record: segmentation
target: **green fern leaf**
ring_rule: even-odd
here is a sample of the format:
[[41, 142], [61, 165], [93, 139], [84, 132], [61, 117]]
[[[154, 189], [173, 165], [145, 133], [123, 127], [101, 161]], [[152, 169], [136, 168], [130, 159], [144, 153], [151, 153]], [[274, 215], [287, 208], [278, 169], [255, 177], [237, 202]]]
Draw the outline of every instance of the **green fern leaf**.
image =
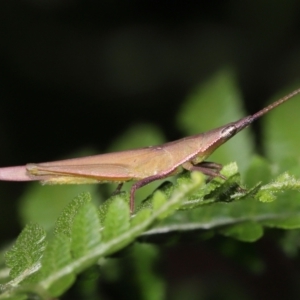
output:
[[167, 199], [164, 193], [158, 190], [158, 191], [155, 192], [153, 196], [152, 203], [153, 211], [156, 211], [160, 209], [167, 201]]
[[56, 222], [55, 227], [55, 233], [58, 234], [64, 234], [69, 237], [71, 237], [74, 219], [80, 208], [87, 203], [91, 201], [91, 197], [89, 193], [83, 193], [81, 194], [80, 194], [71, 201], [68, 206], [64, 209], [59, 217]]
[[37, 224], [31, 223], [25, 227], [17, 239], [13, 247], [5, 254], [5, 258], [7, 266], [11, 268], [10, 273], [10, 277], [14, 279], [10, 284], [12, 287], [22, 281], [30, 275], [36, 272], [40, 267], [40, 261], [44, 251], [46, 244], [45, 240], [46, 234], [43, 228], [42, 228]]
[[100, 223], [97, 208], [91, 203], [87, 203], [79, 209], [79, 211], [75, 217], [72, 230], [72, 241], [71, 243], [72, 253], [75, 259], [83, 256], [86, 254], [96, 246], [100, 244], [101, 235], [100, 237]]
[[104, 224], [104, 229], [102, 233], [103, 237], [103, 239], [105, 242], [112, 239], [125, 232], [130, 228], [130, 214], [128, 204], [120, 197], [116, 197], [114, 201], [112, 202], [108, 208], [107, 213], [105, 217]]
[[235, 238], [235, 239], [246, 242], [252, 242], [257, 240], [262, 237], [264, 231], [263, 230], [263, 226], [258, 223], [249, 221], [241, 224], [230, 226], [229, 228], [221, 229], [220, 232], [221, 233], [226, 236]]
[[[42, 267], [38, 275], [40, 280], [46, 279], [59, 270], [59, 269], [64, 267], [71, 263], [72, 260], [70, 248], [70, 239], [65, 235], [61, 234], [57, 234], [48, 244], [45, 250], [41, 263]], [[54, 297], [61, 295], [66, 289], [72, 285], [75, 280], [75, 275], [71, 270], [70, 273], [65, 275], [64, 277], [60, 277], [59, 280], [54, 281], [50, 286], [45, 286], [50, 294]]]
[[261, 187], [260, 191], [257, 193], [256, 198], [263, 202], [270, 202], [275, 200], [276, 198], [275, 194], [281, 192], [288, 191], [286, 190], [291, 190], [300, 189], [300, 180], [296, 180], [294, 176], [292, 176], [287, 173], [282, 173], [284, 174], [279, 175], [274, 181]]
[[143, 208], [145, 209], [141, 209], [131, 220], [131, 227], [137, 226], [147, 220], [150, 216], [152, 212], [151, 209], [147, 208]]

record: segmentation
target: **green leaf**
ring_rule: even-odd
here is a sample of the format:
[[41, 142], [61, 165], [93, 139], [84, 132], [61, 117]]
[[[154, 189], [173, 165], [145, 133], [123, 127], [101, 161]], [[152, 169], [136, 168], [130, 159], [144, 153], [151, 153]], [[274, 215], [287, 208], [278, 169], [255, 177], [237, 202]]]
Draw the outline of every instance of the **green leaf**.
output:
[[[176, 192], [181, 190], [182, 188], [184, 189], [188, 186], [193, 182], [198, 182], [199, 186], [201, 186], [201, 189], [197, 190], [193, 190], [194, 193], [188, 193], [187, 197], [177, 202], [173, 204], [175, 205], [170, 205], [168, 210], [163, 214], [160, 216], [160, 220], [165, 218], [176, 210], [180, 208], [181, 209], [185, 209], [185, 205], [188, 207], [194, 205], [192, 204], [191, 204], [195, 198], [193, 197], [200, 191], [204, 188], [205, 184], [205, 177], [202, 173], [197, 171], [190, 172], [192, 173], [187, 172], [184, 174], [179, 176], [173, 188], [168, 188], [168, 191], [172, 191], [170, 198], [172, 199], [174, 196], [174, 192], [176, 196]], [[171, 201], [168, 198], [167, 202]], [[197, 195], [196, 198], [198, 198]]]
[[224, 235], [230, 237], [232, 237], [241, 241], [248, 242], [252, 242], [257, 240], [262, 237], [263, 233], [263, 227], [257, 223], [249, 221], [244, 223], [232, 226], [219, 231]]
[[79, 258], [85, 255], [94, 248], [100, 244], [100, 223], [97, 209], [92, 203], [88, 202], [80, 208], [77, 214], [74, 219], [72, 231], [72, 244], [71, 242], [72, 253], [75, 258]]
[[106, 242], [116, 237], [125, 232], [129, 229], [130, 225], [130, 213], [128, 204], [120, 197], [116, 197], [109, 207], [104, 222], [104, 228], [102, 233], [103, 239]]
[[82, 206], [91, 201], [91, 197], [89, 193], [81, 193], [70, 202], [58, 218], [55, 225], [55, 233], [58, 234], [64, 234], [69, 237], [71, 237], [73, 223], [75, 217]]
[[163, 192], [159, 191], [159, 190], [155, 192], [153, 196], [152, 203], [153, 211], [157, 211], [159, 209], [166, 203], [167, 199], [165, 195], [166, 194], [162, 194], [164, 193]]
[[7, 266], [11, 268], [10, 273], [10, 277], [15, 280], [10, 282], [11, 287], [17, 284], [22, 281], [30, 275], [36, 272], [40, 267], [40, 261], [44, 251], [46, 244], [45, 240], [46, 234], [43, 228], [42, 228], [37, 224], [31, 223], [25, 227], [17, 239], [15, 243], [11, 249], [6, 253], [5, 258]]
[[103, 226], [103, 223], [106, 217], [106, 215], [110, 206], [115, 200], [115, 199], [122, 198], [129, 206], [130, 196], [128, 192], [121, 192], [117, 194], [115, 194], [113, 195], [106, 200], [102, 203], [100, 204], [98, 212], [100, 221], [102, 226]]
[[[164, 181], [145, 199], [143, 200], [141, 204], [137, 206], [136, 211], [143, 210], [141, 209], [148, 208], [153, 209], [153, 201], [155, 193], [158, 192], [163, 194], [168, 198], [169, 198], [174, 190], [174, 184], [169, 181]], [[190, 181], [190, 177], [189, 172], [185, 172], [188, 174], [183, 175], [188, 178], [188, 179], [185, 181], [189, 183]], [[182, 174], [178, 176], [181, 176], [182, 178]], [[161, 199], [162, 201], [164, 200], [162, 199]], [[159, 203], [156, 204], [159, 205]]]
[[8, 295], [3, 295], [2, 293], [1, 298], [2, 299], [17, 300], [24, 300], [28, 299], [27, 295], [21, 295], [23, 294], [17, 295], [12, 295], [14, 296], [7, 294]]
[[137, 212], [137, 213], [131, 220], [131, 227], [134, 227], [144, 222], [149, 218], [152, 213], [151, 209], [147, 208], [144, 208]]
[[[249, 195], [245, 197], [241, 195], [242, 201], [234, 201], [229, 203], [215, 202], [207, 202], [213, 204], [204, 206], [200, 206], [191, 210], [178, 211], [177, 213], [164, 220], [143, 235], [148, 236], [175, 233], [196, 230], [216, 230], [223, 234], [245, 241], [253, 241], [261, 237], [263, 232], [261, 226], [275, 227], [285, 229], [300, 228], [300, 194], [293, 191], [286, 192], [275, 201], [271, 203], [263, 203], [256, 200], [253, 196], [261, 195], [269, 192], [280, 191], [282, 187], [284, 190], [297, 189], [300, 182], [285, 174], [279, 176], [276, 182], [263, 186], [261, 191], [256, 186]], [[186, 201], [183, 205], [187, 207], [190, 201]], [[199, 202], [204, 201], [200, 199]]]
[[[50, 276], [56, 272], [60, 269], [68, 265], [72, 260], [71, 256], [70, 239], [65, 235], [61, 234], [57, 234], [48, 244], [41, 262], [42, 266], [39, 275], [40, 280], [44, 279]], [[75, 279], [75, 274], [71, 271], [63, 277], [60, 277], [56, 280], [49, 286], [46, 288], [53, 297], [58, 297], [64, 292], [74, 283]]]
[[256, 198], [263, 202], [270, 202], [275, 200], [276, 199], [275, 195], [276, 193], [285, 191], [290, 190], [300, 189], [300, 180], [296, 180], [294, 176], [290, 176], [289, 174], [285, 173], [279, 176], [272, 182], [261, 187], [260, 191], [257, 193]]
[[279, 228], [284, 229], [299, 229], [300, 227], [300, 216], [299, 214], [295, 214], [295, 215], [290, 214], [289, 217], [284, 217], [281, 219], [279, 218], [276, 220], [265, 221], [264, 224], [269, 227]]
[[[242, 108], [242, 101], [239, 88], [232, 70], [227, 68], [218, 72], [205, 82], [200, 85], [188, 98], [184, 103], [179, 115], [178, 120], [179, 127], [188, 135], [201, 133], [224, 125], [242, 118], [245, 114]], [[231, 140], [222, 145], [216, 152], [209, 157], [209, 161], [214, 161], [226, 163], [233, 161], [237, 161], [239, 166], [243, 172], [246, 168], [253, 152], [253, 142], [249, 132], [246, 128]]]
[[214, 229], [218, 231], [220, 228], [222, 233], [224, 233], [222, 228], [226, 226], [230, 230], [228, 226], [242, 226], [239, 236], [237, 227], [231, 230], [238, 236], [238, 239], [243, 240], [242, 234], [245, 234], [245, 240], [249, 241], [253, 241], [261, 236], [261, 231], [259, 227], [253, 229], [254, 231], [253, 236], [249, 235], [250, 230], [244, 231], [242, 224], [247, 223], [251, 224], [251, 227], [254, 223], [265, 226], [281, 228], [285, 229], [300, 228], [300, 195], [294, 192], [290, 192], [283, 195], [274, 202], [266, 203], [260, 202], [252, 198], [245, 199], [242, 201], [236, 201], [228, 203], [217, 202], [212, 205], [201, 206], [192, 210], [184, 211], [179, 211], [167, 219], [161, 222], [153, 228], [143, 234], [145, 236], [169, 234], [194, 230], [209, 230]]
[[[238, 172], [237, 166], [235, 163], [231, 163], [225, 166], [224, 166], [221, 172], [226, 178], [226, 180], [218, 177], [215, 178], [208, 183], [204, 185], [189, 197], [188, 201], [184, 202], [180, 209], [183, 210], [191, 209], [199, 206], [211, 204], [215, 202], [222, 201], [232, 201], [238, 198], [245, 197], [248, 191], [242, 193], [238, 191], [240, 184], [240, 176]], [[180, 183], [182, 179], [178, 180], [178, 183]]]

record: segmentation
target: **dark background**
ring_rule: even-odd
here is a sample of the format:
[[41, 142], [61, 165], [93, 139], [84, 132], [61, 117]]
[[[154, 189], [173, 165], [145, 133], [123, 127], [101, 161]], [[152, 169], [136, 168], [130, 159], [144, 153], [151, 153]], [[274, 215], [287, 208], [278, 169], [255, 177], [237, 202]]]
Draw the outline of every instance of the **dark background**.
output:
[[[224, 66], [232, 66], [236, 72], [247, 110], [253, 112], [262, 107], [265, 101], [283, 87], [299, 79], [300, 57], [300, 2], [296, 0], [274, 1], [269, 0], [263, 1], [150, 1], [32, 0], [15, 1], [11, 0], [0, 2], [0, 159], [0, 165], [5, 166], [53, 160], [85, 147], [91, 147], [100, 153], [106, 149], [110, 142], [126, 128], [138, 122], [149, 122], [158, 125], [170, 140], [181, 137], [180, 131], [174, 125], [174, 117], [186, 95], [197, 85]], [[2, 220], [1, 239], [8, 239], [16, 236], [20, 229], [13, 203], [23, 188], [25, 184], [1, 183], [2, 202], [1, 215]]]
[[299, 78], [300, 54], [299, 32], [300, 28], [300, 1], [208, 1], [204, 3], [195, 1], [57, 1], [24, 0], [20, 1], [0, 1], [1, 28], [1, 44], [0, 49], [2, 65], [0, 71], [1, 104], [0, 109], [1, 165], [22, 164], [29, 161], [42, 161], [56, 158], [87, 145], [102, 151], [125, 128], [140, 121], [146, 121], [158, 124], [170, 140], [181, 136], [174, 126], [173, 118], [184, 98], [193, 88], [225, 65], [231, 65], [237, 73], [248, 111], [252, 112], [262, 106], [262, 102], [286, 84]]

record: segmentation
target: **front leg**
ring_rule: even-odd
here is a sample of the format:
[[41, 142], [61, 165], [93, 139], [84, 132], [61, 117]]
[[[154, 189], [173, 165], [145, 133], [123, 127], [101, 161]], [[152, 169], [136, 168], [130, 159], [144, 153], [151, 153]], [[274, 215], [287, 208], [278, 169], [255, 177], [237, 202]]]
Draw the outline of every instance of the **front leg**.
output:
[[227, 179], [224, 175], [220, 174], [220, 172], [223, 166], [220, 164], [212, 162], [206, 162], [208, 161], [204, 162], [201, 162], [195, 165], [194, 165], [190, 162], [185, 162], [187, 163], [183, 164], [183, 168], [190, 171], [199, 171], [206, 175], [211, 179], [216, 178], [214, 177], [219, 177], [225, 180]]
[[[186, 162], [183, 166], [184, 169], [191, 171], [199, 171], [208, 176], [210, 181], [216, 177], [223, 178], [221, 179], [225, 180], [227, 179], [224, 175], [220, 174], [220, 170], [221, 171], [223, 166], [220, 164], [212, 162], [201, 162], [198, 164], [194, 165], [190, 162]], [[247, 191], [239, 186], [238, 185], [237, 190], [242, 193]]]

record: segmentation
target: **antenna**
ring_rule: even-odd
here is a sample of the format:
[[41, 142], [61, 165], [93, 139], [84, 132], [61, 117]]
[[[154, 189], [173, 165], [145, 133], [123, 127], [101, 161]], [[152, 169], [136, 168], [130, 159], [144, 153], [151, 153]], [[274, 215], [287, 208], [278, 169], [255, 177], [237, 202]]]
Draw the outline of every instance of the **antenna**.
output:
[[297, 89], [285, 96], [281, 98], [273, 103], [262, 109], [256, 113], [252, 115], [253, 121], [258, 118], [265, 114], [276, 107], [287, 101], [295, 96], [300, 93], [300, 88]]

